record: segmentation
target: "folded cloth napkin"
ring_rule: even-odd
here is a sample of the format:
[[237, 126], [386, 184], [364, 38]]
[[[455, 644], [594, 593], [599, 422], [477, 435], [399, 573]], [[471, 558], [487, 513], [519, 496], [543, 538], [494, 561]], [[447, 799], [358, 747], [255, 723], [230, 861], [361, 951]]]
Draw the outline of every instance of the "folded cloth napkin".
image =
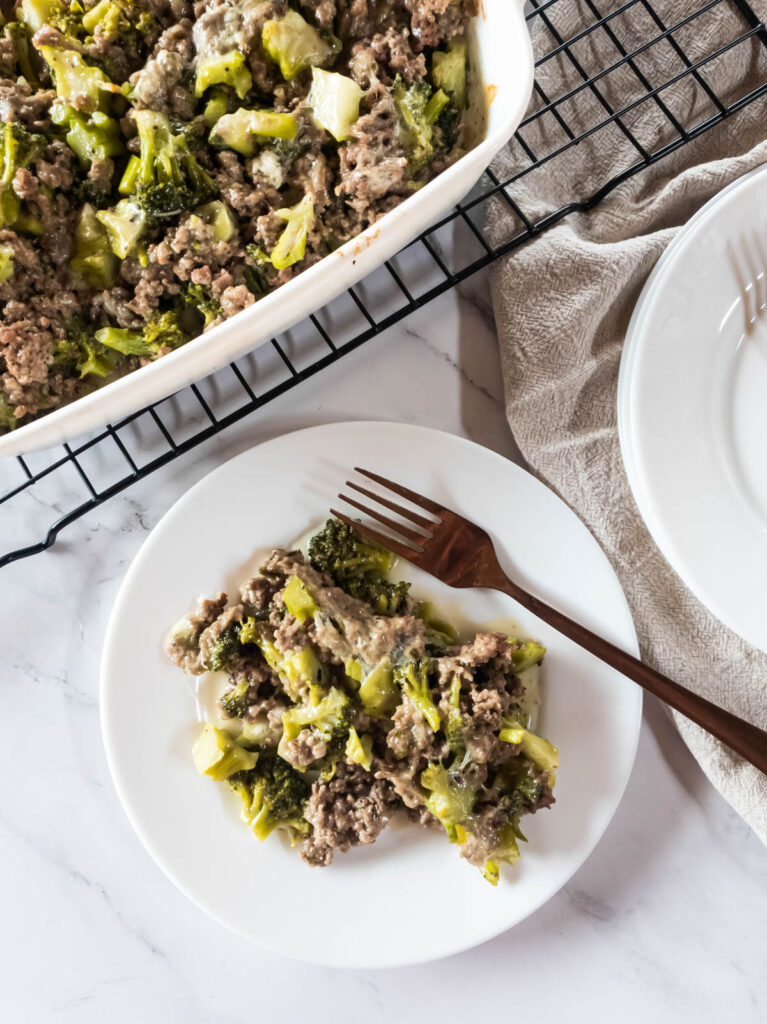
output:
[[[630, 606], [645, 661], [685, 686], [767, 729], [767, 658], [722, 625], [687, 589], [654, 545], [634, 502], [622, 463], [616, 424], [616, 389], [622, 346], [630, 316], [646, 279], [663, 250], [694, 211], [734, 179], [767, 160], [767, 103], [759, 100], [620, 185], [589, 212], [573, 214], [494, 266], [490, 282], [502, 356], [507, 415], [516, 440], [531, 469], [572, 507], [596, 536], [614, 567]], [[638, 151], [625, 129], [650, 152], [679, 134], [671, 118], [689, 128], [716, 111], [705, 87], [688, 76], [654, 100], [635, 107], [619, 123], [608, 126], [511, 186], [508, 192], [528, 216], [536, 219], [574, 199], [590, 197], [602, 184], [637, 161]], [[767, 844], [767, 778], [682, 716], [673, 715], [681, 735], [716, 788]], [[590, 74], [621, 60], [615, 39], [630, 53], [661, 32], [644, 3], [636, 3], [610, 22], [613, 36], [600, 27], [572, 47], [580, 65]], [[567, 103], [561, 114], [578, 134], [605, 120], [605, 104], [618, 111], [648, 89], [626, 63], [599, 81], [600, 97], [587, 87]], [[767, 48], [756, 37], [701, 68], [706, 81], [724, 101], [733, 101], [767, 79]], [[674, 35], [693, 62], [743, 33], [747, 26], [735, 2], [724, 0]], [[685, 64], [671, 42], [656, 43], [636, 58], [637, 70], [653, 88], [679, 74]], [[591, 0], [558, 0], [546, 10], [561, 38], [569, 40], [595, 22]], [[550, 100], [584, 82], [579, 71], [564, 52], [539, 66], [536, 80]], [[562, 127], [549, 112], [523, 129], [525, 140], [534, 154], [550, 153], [565, 140]], [[652, 0], [666, 27], [705, 7], [703, 0]], [[496, 197], [487, 225], [496, 244], [516, 231], [508, 202]], [[493, 168], [504, 179], [528, 164], [513, 143]], [[536, 53], [548, 53], [556, 43], [539, 16], [532, 21]], [[599, 3], [601, 15], [625, 5]], [[751, 3], [761, 17], [765, 3]]]

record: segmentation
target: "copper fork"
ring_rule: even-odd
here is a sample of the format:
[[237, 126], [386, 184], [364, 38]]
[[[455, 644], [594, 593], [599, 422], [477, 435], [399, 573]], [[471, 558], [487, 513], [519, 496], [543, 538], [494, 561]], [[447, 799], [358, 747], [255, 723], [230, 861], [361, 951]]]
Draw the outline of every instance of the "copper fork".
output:
[[331, 513], [361, 533], [454, 588], [489, 588], [505, 593], [551, 626], [703, 728], [763, 772], [767, 773], [767, 733], [686, 689], [527, 592], [505, 574], [498, 561], [490, 536], [480, 527], [449, 509], [403, 486], [372, 472], [355, 467], [357, 472], [417, 507], [422, 512], [416, 512], [387, 497], [347, 480], [348, 487], [399, 516], [396, 520], [348, 495], [338, 494], [340, 499], [388, 528], [394, 536], [389, 536], [331, 508]]

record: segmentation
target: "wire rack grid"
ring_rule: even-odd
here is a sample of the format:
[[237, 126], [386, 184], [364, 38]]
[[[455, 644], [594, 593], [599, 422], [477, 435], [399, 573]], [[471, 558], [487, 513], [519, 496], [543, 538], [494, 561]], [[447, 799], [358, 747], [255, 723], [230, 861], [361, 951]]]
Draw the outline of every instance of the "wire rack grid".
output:
[[[89, 436], [52, 450], [0, 461], [0, 567], [48, 548], [65, 527], [102, 503], [293, 388], [484, 267], [528, 241], [573, 212], [588, 210], [624, 181], [767, 94], [767, 28], [748, 0], [700, 0], [693, 11], [675, 19], [674, 0], [579, 0], [577, 28], [572, 27], [572, 0], [531, 0], [526, 14], [535, 43], [536, 81], [531, 105], [502, 163], [503, 172], [489, 170], [465, 201], [372, 275], [296, 327], [204, 381]], [[717, 61], [739, 48], [744, 62], [760, 55], [746, 88], [720, 96], [711, 84]], [[590, 153], [598, 146], [611, 146], [626, 159], [587, 194], [582, 194], [577, 154]], [[547, 168], [556, 160], [573, 164], [569, 190], [527, 211], [519, 201], [520, 183], [528, 197], [545, 190]], [[493, 228], [499, 203], [505, 208], [503, 237]], [[660, 80], [654, 80], [659, 66], [666, 70]], [[652, 60], [664, 48], [664, 61]]]

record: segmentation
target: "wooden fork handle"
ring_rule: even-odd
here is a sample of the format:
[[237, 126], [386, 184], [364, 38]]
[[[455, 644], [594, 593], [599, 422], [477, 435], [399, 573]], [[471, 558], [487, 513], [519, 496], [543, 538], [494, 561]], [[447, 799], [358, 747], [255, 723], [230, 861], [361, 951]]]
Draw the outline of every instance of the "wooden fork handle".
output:
[[509, 595], [538, 617], [581, 646], [626, 676], [720, 740], [767, 775], [767, 732], [734, 715], [676, 683], [525, 591], [505, 577], [488, 585]]

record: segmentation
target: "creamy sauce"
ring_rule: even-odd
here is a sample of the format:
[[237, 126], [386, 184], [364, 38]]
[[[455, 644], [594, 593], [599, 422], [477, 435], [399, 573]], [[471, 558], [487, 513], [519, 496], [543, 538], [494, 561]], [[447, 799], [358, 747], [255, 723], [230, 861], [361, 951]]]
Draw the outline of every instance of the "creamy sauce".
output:
[[[498, 632], [521, 639], [527, 639], [525, 632], [509, 617], [499, 616], [478, 621], [471, 619], [466, 613], [466, 601], [459, 597], [447, 598], [437, 592], [438, 582], [430, 588], [428, 576], [405, 561], [397, 558], [389, 577], [396, 582], [420, 577], [420, 582], [412, 586], [412, 594], [417, 601], [430, 602], [432, 616], [450, 623], [458, 631], [458, 642], [469, 642], [477, 632]], [[202, 722], [212, 721], [233, 731], [239, 726], [238, 720], [224, 719], [217, 701], [227, 688], [228, 678], [226, 671], [206, 673], [191, 680], [197, 720]], [[540, 705], [540, 666], [534, 666], [519, 675], [524, 688], [523, 709], [530, 717], [530, 728], [535, 731]], [[256, 573], [257, 568], [271, 549], [262, 548], [257, 551], [238, 574], [238, 583]], [[319, 526], [315, 525], [294, 541], [291, 547], [302, 551], [308, 560], [308, 542]], [[237, 585], [231, 588], [231, 593], [236, 593]]]

